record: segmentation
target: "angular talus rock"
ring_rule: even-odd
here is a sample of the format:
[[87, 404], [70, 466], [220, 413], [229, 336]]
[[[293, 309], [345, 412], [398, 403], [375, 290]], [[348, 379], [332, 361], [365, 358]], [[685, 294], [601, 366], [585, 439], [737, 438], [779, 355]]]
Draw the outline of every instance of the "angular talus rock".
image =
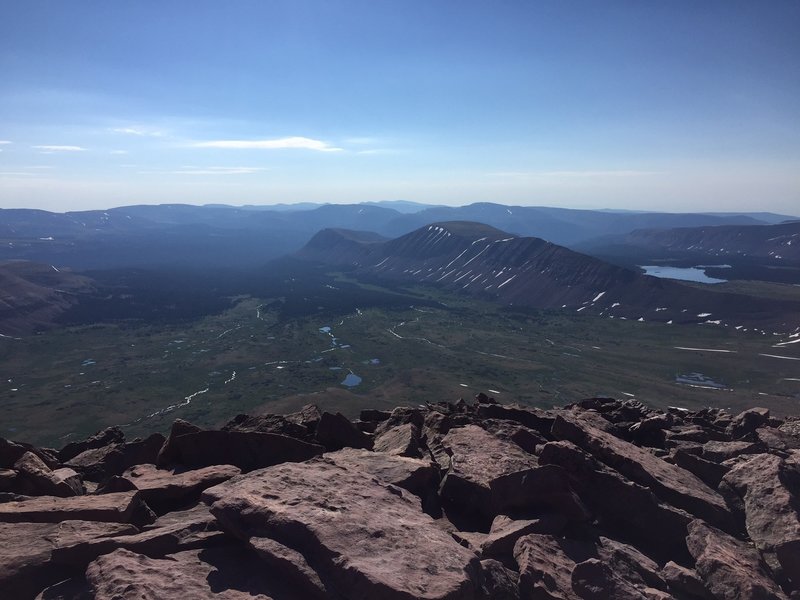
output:
[[736, 530], [735, 521], [722, 497], [691, 473], [654, 456], [645, 450], [574, 418], [569, 415], [557, 417], [553, 427], [553, 434], [560, 439], [568, 440], [590, 453], [603, 463], [616, 470], [629, 479], [652, 490], [654, 494], [676, 507], [687, 511], [727, 530]]
[[177, 419], [157, 459], [157, 466], [166, 467], [178, 464], [193, 468], [209, 467], [215, 465], [232, 465], [246, 471], [282, 463], [303, 461], [323, 453], [324, 447], [279, 434], [241, 431], [203, 430]]
[[772, 454], [758, 454], [749, 456], [731, 469], [723, 479], [723, 484], [740, 498], [744, 506], [746, 531], [772, 569], [780, 572], [782, 577], [791, 580], [795, 587], [800, 588], [800, 515], [797, 510], [798, 500], [784, 482], [792, 476], [784, 460]]
[[140, 491], [87, 496], [78, 496], [63, 498], [49, 496], [37, 497], [19, 501], [0, 503], [0, 522], [12, 523], [23, 522], [54, 523], [66, 520], [74, 520], [142, 524], [152, 522], [155, 518], [141, 498]]
[[769, 576], [763, 567], [758, 552], [747, 544], [696, 519], [689, 526], [687, 540], [688, 549], [696, 561], [695, 569], [710, 593], [719, 600], [786, 600], [787, 597], [780, 588]]
[[382, 483], [378, 479], [350, 471], [322, 458], [304, 463], [288, 463], [242, 475], [205, 491], [203, 497], [211, 506], [211, 510], [227, 531], [254, 546], [259, 538], [271, 538], [301, 554], [309, 565], [326, 581], [331, 581], [342, 596], [350, 598], [424, 599], [453, 599], [472, 598], [476, 591], [477, 557], [436, 526], [431, 518], [420, 511], [419, 504], [399, 488]]
[[492, 490], [492, 483], [500, 477], [538, 466], [536, 457], [524, 451], [515, 444], [501, 440], [475, 425], [451, 429], [440, 443], [450, 457], [450, 468], [442, 482], [441, 493], [442, 500], [466, 512], [475, 512], [490, 520], [495, 514]]

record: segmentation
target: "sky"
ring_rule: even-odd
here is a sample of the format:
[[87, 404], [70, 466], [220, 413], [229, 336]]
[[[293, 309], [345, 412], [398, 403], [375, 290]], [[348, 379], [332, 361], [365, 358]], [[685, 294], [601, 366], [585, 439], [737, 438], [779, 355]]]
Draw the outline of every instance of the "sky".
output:
[[228, 0], [112, 1], [0, 0], [0, 208], [37, 208], [58, 211], [104, 208], [129, 204], [186, 203], [266, 204], [301, 202], [345, 203], [397, 199], [453, 205], [482, 201], [521, 205], [680, 211], [768, 211], [800, 215], [800, 2], [793, 0], [746, 1], [544, 0]]

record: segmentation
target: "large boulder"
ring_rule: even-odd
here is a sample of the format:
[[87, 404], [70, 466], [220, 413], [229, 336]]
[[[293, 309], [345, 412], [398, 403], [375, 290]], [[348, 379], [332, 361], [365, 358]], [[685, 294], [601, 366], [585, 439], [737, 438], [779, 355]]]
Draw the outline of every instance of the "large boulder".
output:
[[72, 548], [82, 543], [129, 533], [134, 533], [138, 530], [132, 525], [115, 523], [98, 523], [86, 521], [69, 520], [58, 523], [0, 523], [0, 589], [4, 598], [29, 598], [48, 585], [68, 576], [73, 572], [65, 565], [51, 561], [53, 552], [63, 548]]
[[490, 521], [496, 513], [492, 492], [492, 484], [501, 477], [538, 466], [538, 462], [535, 456], [528, 453], [515, 444], [499, 439], [476, 425], [467, 426], [451, 429], [441, 441], [441, 445], [450, 457], [450, 468], [443, 481], [441, 489], [442, 501], [464, 512], [477, 513]]
[[538, 459], [542, 465], [558, 465], [569, 473], [571, 486], [575, 489], [582, 501], [592, 512], [602, 527], [626, 539], [633, 540], [652, 554], [665, 561], [671, 559], [689, 559], [685, 544], [686, 526], [691, 520], [691, 516], [660, 501], [649, 489], [628, 480], [570, 442], [551, 442], [544, 446]]
[[428, 500], [436, 493], [440, 481], [439, 470], [431, 461], [421, 459], [383, 454], [362, 449], [346, 448], [335, 452], [325, 453], [325, 458], [348, 470], [362, 473], [374, 476], [384, 482], [403, 488], [424, 500]]
[[96, 482], [102, 482], [113, 476], [119, 475], [129, 467], [139, 464], [154, 464], [165, 439], [161, 433], [156, 433], [143, 440], [138, 439], [130, 442], [114, 442], [103, 446], [87, 448], [67, 461], [66, 465], [81, 473], [85, 479]]
[[217, 548], [183, 551], [161, 558], [152, 558], [123, 549], [101, 556], [89, 565], [86, 571], [86, 577], [95, 600], [115, 600], [131, 598], [154, 599], [183, 598], [195, 600], [212, 600], [220, 598], [227, 600], [257, 600], [286, 599], [299, 600], [303, 597], [293, 593], [282, 581], [280, 574], [265, 572], [264, 565], [252, 552], [237, 546], [224, 546]]
[[14, 464], [14, 468], [17, 472], [16, 485], [20, 493], [27, 495], [49, 495], [63, 497], [82, 495], [84, 491], [84, 486], [79, 476], [74, 470], [66, 468], [51, 469], [35, 454], [27, 450]]
[[158, 466], [165, 467], [177, 464], [192, 468], [198, 468], [216, 465], [233, 465], [244, 471], [248, 471], [282, 463], [303, 461], [323, 453], [324, 447], [279, 434], [241, 431], [203, 430], [183, 421], [176, 420], [170, 434], [157, 459]]
[[634, 482], [649, 488], [657, 496], [675, 507], [680, 508], [724, 529], [735, 530], [735, 521], [722, 497], [690, 472], [656, 457], [648, 451], [622, 440], [607, 432], [565, 414], [556, 418], [553, 427], [553, 434], [560, 439], [567, 440], [584, 449], [602, 462]]
[[346, 447], [359, 448], [372, 448], [373, 444], [372, 438], [361, 430], [341, 413], [335, 413], [323, 412], [316, 429], [316, 440], [328, 450], [338, 450]]
[[519, 539], [514, 546], [513, 554], [518, 566], [520, 598], [524, 600], [579, 600], [580, 596], [572, 588], [572, 573], [577, 563], [597, 556], [595, 546], [587, 542], [566, 539], [548, 535], [530, 534]]
[[207, 488], [223, 482], [240, 473], [240, 469], [231, 465], [218, 465], [190, 470], [168, 469], [160, 469], [150, 464], [133, 466], [122, 474], [121, 478], [126, 481], [134, 488], [141, 491], [141, 496], [149, 506], [159, 513], [194, 502], [198, 501], [202, 491]]
[[83, 570], [89, 562], [100, 556], [121, 548], [155, 558], [182, 551], [229, 543], [230, 539], [222, 532], [216, 520], [210, 513], [207, 506], [201, 504], [187, 510], [173, 512], [163, 516], [150, 525], [143, 527], [140, 532], [134, 531], [112, 537], [97, 537], [87, 538], [67, 547], [55, 548], [52, 554], [52, 562], [61, 565], [67, 565]]
[[421, 512], [418, 501], [399, 488], [382, 482], [376, 478], [346, 469], [325, 458], [303, 463], [288, 463], [242, 475], [205, 491], [203, 496], [226, 531], [257, 548], [260, 538], [272, 539], [302, 555], [323, 582], [332, 582], [342, 596], [350, 598], [397, 598], [454, 599], [470, 598], [475, 594], [478, 560], [475, 554], [459, 545], [446, 533], [438, 528], [430, 517]]
[[114, 444], [122, 444], [125, 440], [124, 434], [119, 427], [113, 426], [100, 431], [85, 440], [69, 443], [58, 452], [58, 459], [62, 462], [66, 462], [77, 456], [87, 450], [100, 448]]
[[695, 561], [695, 568], [708, 591], [718, 600], [786, 600], [787, 598], [778, 585], [772, 580], [764, 569], [757, 551], [745, 543], [696, 519], [688, 526], [687, 546]]
[[756, 454], [743, 459], [724, 476], [722, 484], [740, 498], [744, 508], [747, 533], [772, 569], [793, 582], [795, 587], [800, 587], [800, 516], [797, 509], [798, 501], [785, 482], [794, 476], [783, 459], [771, 454]]

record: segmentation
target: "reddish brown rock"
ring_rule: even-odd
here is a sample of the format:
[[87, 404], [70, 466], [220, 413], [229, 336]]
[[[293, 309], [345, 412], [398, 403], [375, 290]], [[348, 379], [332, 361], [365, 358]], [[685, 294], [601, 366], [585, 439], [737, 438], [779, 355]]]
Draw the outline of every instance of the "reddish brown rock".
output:
[[492, 434], [503, 440], [511, 442], [517, 445], [528, 453], [535, 454], [538, 447], [550, 441], [535, 430], [515, 422], [497, 419], [486, 419], [478, 423], [478, 424]]
[[690, 515], [663, 503], [648, 489], [625, 479], [617, 472], [607, 467], [570, 442], [551, 442], [544, 446], [539, 457], [540, 463], [559, 465], [570, 474], [572, 486], [603, 527], [637, 543], [641, 547], [663, 560], [688, 558], [685, 542], [687, 524], [691, 521]]
[[85, 440], [69, 443], [58, 452], [58, 459], [62, 462], [66, 462], [77, 456], [87, 450], [100, 448], [114, 444], [114, 445], [124, 443], [125, 439], [124, 433], [117, 427], [110, 427], [96, 433]]
[[593, 455], [599, 460], [631, 480], [650, 489], [659, 497], [674, 506], [685, 510], [723, 528], [731, 530], [735, 528], [734, 519], [721, 496], [691, 473], [654, 456], [647, 451], [599, 429], [567, 416], [558, 416], [553, 426], [553, 434], [561, 439], [569, 440]]
[[77, 496], [65, 498], [46, 496], [31, 498], [25, 500], [0, 503], [0, 522], [13, 523], [21, 522], [42, 523], [55, 523], [66, 520], [78, 520], [123, 523], [143, 524], [154, 521], [154, 517], [142, 500], [140, 492], [124, 492], [91, 496]]
[[572, 590], [572, 573], [577, 563], [597, 556], [593, 544], [546, 535], [531, 534], [520, 538], [515, 545], [513, 553], [519, 568], [519, 583], [520, 597], [524, 600], [577, 600], [581, 597]]
[[750, 442], [738, 441], [726, 442], [710, 441], [703, 445], [702, 457], [707, 460], [719, 463], [744, 454], [756, 454], [764, 451], [764, 447], [759, 444]]
[[499, 404], [487, 405], [483, 404], [477, 407], [476, 412], [477, 416], [484, 419], [489, 418], [516, 422], [524, 426], [536, 431], [541, 435], [548, 436], [555, 418], [555, 416], [552, 412], [530, 407], [526, 407], [511, 405], [499, 405]]
[[52, 558], [54, 563], [84, 569], [88, 563], [100, 556], [121, 548], [155, 558], [182, 551], [219, 545], [231, 541], [223, 533], [205, 505], [199, 505], [188, 510], [172, 512], [158, 519], [150, 525], [143, 528], [141, 532], [131, 532], [113, 537], [89, 538], [68, 547], [58, 548], [53, 551]]
[[672, 561], [668, 561], [664, 566], [661, 572], [662, 576], [667, 583], [670, 589], [679, 594], [700, 600], [712, 600], [702, 581], [694, 570], [682, 566]]
[[150, 464], [135, 466], [127, 470], [121, 477], [132, 485], [134, 489], [140, 490], [142, 497], [149, 506], [158, 512], [163, 512], [167, 509], [198, 501], [201, 493], [204, 489], [223, 482], [240, 473], [240, 469], [231, 465], [219, 465], [184, 471], [160, 469]]
[[412, 423], [406, 423], [379, 433], [375, 438], [373, 448], [377, 452], [381, 452], [394, 455], [410, 457], [422, 457], [422, 447], [420, 441], [420, 432], [418, 427]]
[[67, 468], [59, 468], [53, 471], [34, 453], [28, 451], [13, 464], [17, 474], [16, 483], [18, 492], [27, 495], [48, 495], [64, 497], [84, 494], [83, 482], [74, 470]]
[[437, 490], [440, 480], [438, 468], [428, 460], [389, 455], [362, 449], [345, 448], [341, 450], [324, 454], [325, 458], [344, 468], [357, 473], [373, 475], [384, 482], [396, 485], [425, 500]]
[[694, 453], [681, 448], [676, 448], [671, 452], [670, 457], [671, 462], [695, 475], [710, 487], [716, 489], [725, 474], [730, 469], [726, 466], [702, 458]]
[[491, 600], [519, 600], [520, 596], [518, 586], [519, 575], [514, 571], [505, 567], [502, 563], [493, 559], [483, 559], [480, 564], [479, 581], [482, 597]]
[[202, 430], [185, 422], [177, 420], [173, 425], [170, 435], [160, 453], [157, 460], [158, 466], [165, 467], [177, 464], [192, 468], [198, 468], [216, 465], [233, 465], [244, 471], [252, 470], [286, 462], [304, 461], [325, 451], [323, 447], [279, 434], [236, 431]]
[[353, 423], [340, 413], [335, 414], [324, 412], [321, 417], [316, 429], [316, 440], [325, 447], [329, 451], [341, 449], [346, 447], [359, 448], [372, 448], [372, 438], [357, 428]]
[[576, 565], [571, 574], [571, 582], [573, 590], [584, 600], [653, 600], [652, 597], [620, 577], [605, 563], [597, 559], [588, 559]]
[[568, 472], [558, 465], [543, 465], [534, 468], [512, 472], [498, 477], [490, 481], [489, 485], [491, 493], [491, 514], [510, 514], [521, 517], [544, 513], [557, 513], [572, 521], [584, 521], [589, 519], [590, 513], [573, 489]]
[[518, 539], [532, 533], [556, 535], [561, 533], [568, 521], [561, 515], [555, 514], [544, 516], [540, 518], [524, 520], [514, 520], [505, 515], [498, 515], [493, 521], [489, 534], [482, 542], [480, 547], [482, 556], [486, 557], [511, 555]]
[[488, 518], [492, 518], [496, 512], [492, 497], [492, 483], [500, 477], [537, 466], [536, 457], [524, 451], [515, 444], [501, 440], [477, 426], [469, 425], [450, 430], [441, 443], [450, 457], [451, 466], [442, 483], [441, 496], [443, 501], [466, 512], [476, 512]]
[[781, 572], [782, 576], [800, 586], [800, 516], [797, 510], [797, 500], [783, 481], [792, 476], [783, 459], [771, 454], [759, 454], [748, 457], [732, 468], [723, 479], [723, 483], [741, 499], [745, 513], [745, 521], [747, 532], [772, 569]]
[[289, 463], [238, 476], [204, 492], [204, 499], [212, 504], [211, 510], [226, 530], [240, 539], [254, 544], [261, 536], [271, 538], [301, 554], [323, 579], [332, 582], [343, 596], [362, 598], [398, 598], [454, 599], [469, 598], [474, 594], [477, 557], [436, 526], [431, 518], [420, 511], [419, 503], [397, 487], [385, 484], [375, 478], [350, 471], [323, 458], [304, 463]]
[[90, 564], [86, 571], [86, 578], [92, 590], [95, 600], [146, 599], [150, 600], [180, 598], [195, 600], [282, 600], [286, 599], [301, 600], [302, 596], [291, 592], [281, 581], [280, 575], [265, 572], [264, 563], [247, 550], [236, 546], [179, 552], [160, 559], [154, 559], [122, 549], [100, 557]]
[[131, 466], [139, 464], [154, 463], [164, 441], [163, 435], [156, 433], [143, 440], [138, 439], [128, 443], [113, 443], [95, 448], [89, 448], [69, 460], [66, 464], [80, 473], [86, 479], [96, 482], [101, 482], [113, 476], [118, 475]]
[[756, 407], [744, 411], [733, 418], [727, 428], [727, 433], [735, 440], [749, 433], [766, 424], [769, 420], [770, 411], [765, 408]]
[[698, 520], [689, 524], [687, 542], [688, 549], [696, 561], [695, 568], [709, 592], [719, 600], [786, 600], [786, 596], [776, 583], [772, 581], [762, 566], [758, 552], [747, 544]]
[[89, 540], [95, 540], [117, 535], [136, 532], [136, 528], [131, 525], [114, 523], [98, 523], [83, 521], [68, 520], [60, 523], [0, 523], [0, 589], [4, 598], [31, 598], [41, 589], [70, 575], [72, 570], [51, 561], [52, 552], [60, 548], [70, 548]]

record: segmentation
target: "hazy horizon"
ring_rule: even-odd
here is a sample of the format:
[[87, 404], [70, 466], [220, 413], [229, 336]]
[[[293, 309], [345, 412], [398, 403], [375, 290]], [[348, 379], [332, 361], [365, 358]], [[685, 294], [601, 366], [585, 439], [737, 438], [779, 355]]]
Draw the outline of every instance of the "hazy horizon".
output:
[[31, 0], [0, 6], [0, 208], [37, 208], [62, 212], [137, 204], [270, 204], [306, 202], [341, 204], [397, 198], [428, 204], [460, 205], [481, 202], [526, 206], [682, 212], [773, 212], [794, 215], [800, 202], [800, 70], [799, 3], [782, 0], [760, 5], [744, 2], [603, 3], [579, 2], [508, 3], [319, 1], [214, 3], [182, 0], [165, 4], [113, 4], [92, 0], [73, 5]]

